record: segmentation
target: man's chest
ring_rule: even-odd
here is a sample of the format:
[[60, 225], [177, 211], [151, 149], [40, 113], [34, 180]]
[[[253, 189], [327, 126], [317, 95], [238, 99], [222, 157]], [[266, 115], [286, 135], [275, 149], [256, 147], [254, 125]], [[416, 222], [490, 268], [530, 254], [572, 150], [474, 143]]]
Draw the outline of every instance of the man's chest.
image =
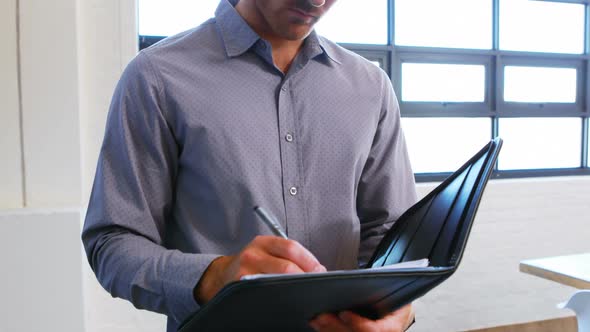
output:
[[217, 72], [195, 70], [187, 73], [183, 81], [195, 83], [176, 85], [169, 83], [166, 104], [169, 120], [180, 147], [181, 166], [200, 176], [208, 176], [213, 172], [221, 172], [222, 176], [241, 181], [255, 173], [259, 176], [290, 177], [297, 178], [299, 182], [312, 180], [312, 176], [331, 177], [362, 166], [368, 155], [377, 128], [382, 103], [376, 90], [345, 76], [341, 76], [337, 79], [327, 71], [323, 73], [308, 68], [286, 78], [256, 67], [235, 69], [221, 67]]

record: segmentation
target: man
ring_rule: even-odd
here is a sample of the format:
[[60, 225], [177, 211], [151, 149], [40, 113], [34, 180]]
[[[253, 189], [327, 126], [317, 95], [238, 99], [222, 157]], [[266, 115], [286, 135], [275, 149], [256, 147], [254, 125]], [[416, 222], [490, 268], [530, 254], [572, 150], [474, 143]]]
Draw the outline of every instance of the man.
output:
[[[366, 262], [385, 231], [417, 198], [399, 118], [399, 108], [387, 76], [380, 69], [360, 57], [315, 34], [313, 26], [337, 0], [222, 0], [214, 18], [192, 30], [172, 37], [140, 53], [125, 70], [114, 95], [82, 237], [89, 261], [100, 282], [112, 295], [130, 300], [136, 306], [168, 315], [168, 331], [175, 331], [181, 322], [214, 296], [224, 285], [250, 273], [293, 273], [356, 268]], [[403, 331], [413, 320], [412, 306], [407, 306], [375, 322], [349, 312], [320, 315], [309, 324], [318, 331]], [[259, 204], [280, 218], [291, 240], [268, 235], [270, 230], [256, 218], [252, 208]]]

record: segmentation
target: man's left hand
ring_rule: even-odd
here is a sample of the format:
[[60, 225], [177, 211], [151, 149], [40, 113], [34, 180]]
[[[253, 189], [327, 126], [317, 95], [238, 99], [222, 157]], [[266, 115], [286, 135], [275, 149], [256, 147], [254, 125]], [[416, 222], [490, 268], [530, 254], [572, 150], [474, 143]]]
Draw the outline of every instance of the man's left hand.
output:
[[356, 332], [403, 332], [411, 325], [414, 319], [413, 305], [409, 304], [389, 314], [378, 320], [371, 320], [358, 315], [349, 311], [342, 312], [337, 315], [333, 314], [324, 314], [320, 315], [311, 321], [310, 324], [317, 332], [347, 331]]

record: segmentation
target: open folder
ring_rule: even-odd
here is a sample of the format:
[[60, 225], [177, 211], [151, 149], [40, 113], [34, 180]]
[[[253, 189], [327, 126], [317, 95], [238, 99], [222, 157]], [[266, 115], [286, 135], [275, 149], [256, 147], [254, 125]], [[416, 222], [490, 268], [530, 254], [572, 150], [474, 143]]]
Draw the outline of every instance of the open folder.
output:
[[[369, 318], [376, 319], [420, 297], [452, 275], [457, 269], [463, 253], [484, 188], [493, 171], [502, 142], [499, 137], [489, 143], [460, 168], [425, 197], [410, 208], [396, 221], [380, 242], [366, 268], [355, 270], [289, 275], [277, 275], [248, 278], [228, 284], [210, 301], [184, 323], [178, 331], [183, 332], [247, 330], [258, 331], [312, 331], [308, 324], [312, 318], [321, 313], [351, 310]], [[392, 264], [409, 263], [397, 268]], [[395, 268], [378, 268], [390, 265]]]

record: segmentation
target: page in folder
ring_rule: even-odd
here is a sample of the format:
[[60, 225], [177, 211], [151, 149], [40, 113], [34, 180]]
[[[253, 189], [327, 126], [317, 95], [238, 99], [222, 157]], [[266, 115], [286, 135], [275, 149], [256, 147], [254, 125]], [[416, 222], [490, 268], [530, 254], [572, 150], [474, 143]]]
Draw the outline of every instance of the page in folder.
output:
[[[402, 269], [419, 268], [429, 267], [429, 259], [425, 258], [422, 259], [404, 262], [365, 269], [362, 271], [370, 271], [391, 272]], [[247, 275], [241, 278], [241, 280], [252, 280], [268, 278], [274, 277], [295, 276], [326, 276], [332, 274], [338, 274], [336, 273], [355, 271], [353, 270], [335, 270], [337, 271], [332, 271], [316, 273], [308, 273], [296, 275], [276, 274], [261, 274]]]

